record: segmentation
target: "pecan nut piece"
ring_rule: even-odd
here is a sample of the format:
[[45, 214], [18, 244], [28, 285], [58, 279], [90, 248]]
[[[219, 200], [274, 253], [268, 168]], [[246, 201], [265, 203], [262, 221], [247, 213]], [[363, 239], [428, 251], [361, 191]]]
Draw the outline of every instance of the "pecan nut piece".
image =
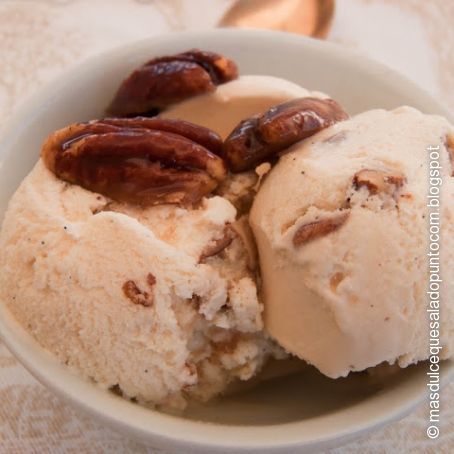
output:
[[[148, 307], [152, 306], [153, 302], [153, 294], [146, 291], [141, 290], [133, 280], [128, 280], [123, 284], [122, 289], [124, 294], [129, 300], [135, 304], [145, 306], [143, 307]], [[156, 283], [156, 279], [150, 272], [147, 277], [147, 283], [151, 290]]]
[[350, 214], [350, 211], [343, 211], [331, 216], [314, 221], [300, 226], [296, 231], [293, 237], [293, 242], [294, 246], [299, 246], [312, 240], [328, 234], [340, 228], [347, 220]]
[[130, 202], [146, 206], [167, 203], [187, 205], [195, 203], [215, 189], [226, 176], [225, 162], [215, 154], [223, 146], [219, 136], [206, 128], [179, 120], [152, 119], [139, 117], [132, 119], [110, 119], [74, 124], [51, 134], [43, 145], [42, 158], [48, 169], [61, 179], [99, 193], [121, 202]]
[[366, 187], [370, 194], [374, 195], [380, 193], [390, 193], [403, 186], [406, 180], [405, 176], [399, 172], [395, 171], [388, 171], [373, 169], [362, 169], [355, 174], [353, 178], [353, 183], [355, 188]]
[[226, 139], [224, 145], [224, 155], [232, 172], [239, 172], [251, 169], [260, 163], [276, 155], [293, 144], [316, 133], [321, 130], [339, 121], [349, 118], [338, 103], [331, 99], [307, 98], [298, 98], [273, 107], [263, 114], [255, 116], [241, 122]]
[[217, 85], [224, 83], [237, 78], [238, 72], [236, 64], [231, 60], [219, 54], [194, 49], [189, 51], [171, 56], [160, 57], [153, 59], [134, 71], [131, 75], [124, 80], [117, 92], [108, 110], [109, 114], [121, 116], [126, 116], [142, 114], [149, 112], [157, 113], [169, 105], [193, 96], [214, 91]]
[[218, 239], [210, 241], [207, 246], [203, 250], [199, 259], [199, 263], [203, 262], [208, 258], [215, 256], [221, 252], [229, 246], [238, 235], [231, 225], [226, 225], [223, 236]]
[[154, 129], [177, 134], [187, 138], [203, 146], [213, 153], [217, 155], [221, 156], [223, 151], [223, 142], [220, 136], [212, 130], [187, 121], [175, 119], [162, 119], [158, 117], [152, 118], [139, 116], [131, 118], [103, 118], [102, 124], [116, 126], [121, 128], [126, 127], [134, 129]]

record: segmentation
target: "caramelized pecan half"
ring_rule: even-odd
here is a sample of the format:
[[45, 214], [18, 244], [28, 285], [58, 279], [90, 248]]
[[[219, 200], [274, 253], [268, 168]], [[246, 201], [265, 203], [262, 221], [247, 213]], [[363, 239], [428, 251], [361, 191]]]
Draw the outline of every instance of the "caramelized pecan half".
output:
[[368, 189], [369, 193], [374, 195], [378, 193], [390, 193], [403, 186], [406, 180], [405, 176], [399, 172], [395, 171], [388, 171], [372, 169], [362, 169], [355, 174], [353, 178], [353, 183], [356, 188], [365, 187]]
[[186, 205], [195, 203], [215, 189], [226, 176], [224, 160], [215, 154], [221, 150], [222, 142], [217, 134], [205, 128], [180, 120], [154, 119], [140, 117], [131, 119], [116, 119], [96, 120], [86, 123], [73, 124], [50, 135], [43, 146], [42, 157], [46, 166], [61, 179], [107, 196], [117, 201], [148, 205], [175, 203]]
[[339, 121], [349, 118], [338, 103], [331, 99], [305, 98], [298, 98], [273, 107], [263, 114], [252, 117], [241, 122], [226, 139], [224, 145], [224, 155], [232, 172], [239, 172], [251, 169], [260, 163], [276, 155], [293, 144], [316, 133], [321, 130]]
[[350, 214], [349, 210], [348, 211], [339, 212], [329, 217], [326, 217], [303, 225], [298, 228], [293, 237], [293, 243], [295, 246], [299, 246], [318, 237], [324, 236], [340, 228], [347, 220]]
[[219, 54], [194, 49], [189, 51], [171, 56], [160, 57], [153, 59], [134, 71], [130, 76], [123, 81], [110, 106], [107, 110], [109, 114], [121, 116], [139, 115], [149, 112], [157, 113], [169, 105], [183, 100], [190, 97], [215, 90], [216, 86], [234, 79], [238, 76], [237, 66], [234, 62]]

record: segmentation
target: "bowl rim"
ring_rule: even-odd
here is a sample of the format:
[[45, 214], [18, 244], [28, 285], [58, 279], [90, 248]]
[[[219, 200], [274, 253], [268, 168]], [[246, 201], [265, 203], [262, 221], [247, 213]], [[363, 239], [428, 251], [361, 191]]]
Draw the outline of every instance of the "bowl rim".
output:
[[[286, 450], [305, 447], [309, 448], [334, 442], [338, 445], [371, 430], [403, 417], [423, 401], [426, 395], [426, 385], [420, 380], [401, 390], [399, 400], [391, 390], [374, 395], [365, 403], [361, 402], [345, 409], [306, 420], [264, 426], [227, 425], [190, 420], [142, 407], [111, 394], [73, 373], [39, 345], [14, 319], [4, 302], [0, 301], [0, 336], [5, 344], [28, 370], [41, 382], [58, 395], [107, 424], [159, 447], [188, 450], [189, 445], [198, 452], [224, 452], [228, 449], [244, 452], [273, 452], [277, 449]], [[88, 58], [76, 66], [64, 71], [53, 81], [47, 84], [22, 103], [0, 131], [0, 153], [20, 135], [26, 133], [27, 124], [22, 121], [39, 105], [45, 104], [50, 90], [57, 91], [64, 89], [77, 74], [103, 61], [107, 61], [138, 47], [148, 45], [152, 54], [154, 49], [165, 43], [188, 41], [204, 38], [230, 39], [233, 35], [243, 40], [279, 41], [282, 47], [289, 43], [336, 55], [354, 65], [368, 68], [379, 73], [394, 85], [406, 87], [406, 92], [424, 100], [438, 113], [452, 119], [451, 113], [429, 94], [411, 81], [385, 65], [369, 58], [358, 52], [334, 43], [316, 40], [289, 33], [265, 30], [227, 29], [173, 32], [119, 46]], [[444, 379], [445, 384], [454, 378], [454, 364], [450, 363]], [[378, 405], [373, 414], [364, 417], [364, 407], [374, 404]], [[2, 164], [3, 153], [0, 157], [0, 171]], [[349, 417], [339, 418], [339, 413]]]

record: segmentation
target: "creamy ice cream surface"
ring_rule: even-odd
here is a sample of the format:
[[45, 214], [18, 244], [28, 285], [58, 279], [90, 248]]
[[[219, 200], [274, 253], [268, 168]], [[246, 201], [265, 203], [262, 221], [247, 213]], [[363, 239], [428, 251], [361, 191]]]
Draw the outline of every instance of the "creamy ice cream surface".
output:
[[351, 371], [359, 371], [386, 361], [403, 367], [429, 357], [428, 277], [429, 225], [427, 202], [429, 182], [429, 146], [439, 147], [441, 171], [441, 246], [440, 265], [444, 278], [441, 288], [440, 346], [442, 359], [450, 357], [454, 350], [454, 281], [451, 276], [454, 265], [454, 184], [452, 164], [446, 142], [453, 129], [442, 117], [425, 115], [408, 106], [391, 111], [372, 110], [335, 125], [290, 148], [266, 178], [254, 202], [250, 217], [260, 256], [266, 329], [287, 350], [314, 365], [323, 373], [331, 377], [345, 376]]
[[232, 242], [220, 254], [209, 257], [226, 235], [226, 224], [235, 225], [236, 209], [222, 197], [206, 198], [198, 209], [190, 210], [169, 205], [140, 209], [110, 202], [102, 196], [58, 180], [40, 161], [12, 198], [0, 237], [0, 298], [5, 301], [18, 321], [47, 349], [54, 353], [65, 364], [107, 388], [118, 386], [126, 396], [172, 408], [182, 408], [188, 395], [204, 400], [222, 391], [233, 378], [248, 379], [257, 372], [274, 347], [262, 334], [262, 307], [258, 300], [253, 270], [248, 269], [248, 257], [240, 235], [234, 234]]

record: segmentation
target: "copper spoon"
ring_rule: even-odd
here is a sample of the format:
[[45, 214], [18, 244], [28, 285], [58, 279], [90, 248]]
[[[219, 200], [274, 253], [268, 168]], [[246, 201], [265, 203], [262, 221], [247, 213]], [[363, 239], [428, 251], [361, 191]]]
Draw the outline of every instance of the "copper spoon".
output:
[[257, 28], [273, 29], [302, 34], [318, 38], [325, 38], [328, 34], [334, 13], [335, 5], [335, 0], [239, 0], [227, 11], [220, 21], [219, 26], [224, 27]]

